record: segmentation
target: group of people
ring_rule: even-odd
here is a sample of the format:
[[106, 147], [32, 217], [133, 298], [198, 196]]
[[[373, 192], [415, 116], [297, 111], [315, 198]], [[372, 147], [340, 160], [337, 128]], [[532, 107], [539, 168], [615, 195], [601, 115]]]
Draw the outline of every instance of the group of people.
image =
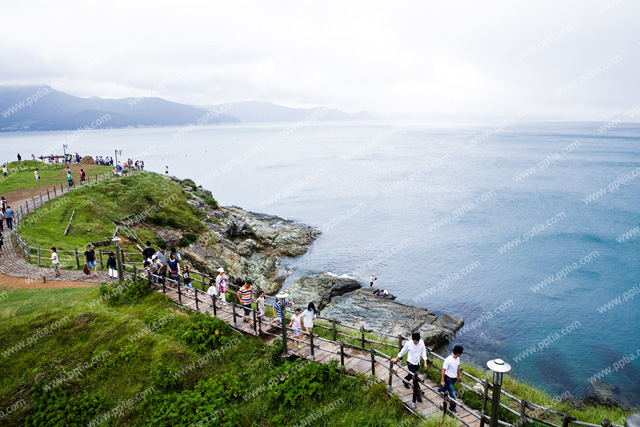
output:
[[372, 274], [370, 278], [370, 289], [373, 289], [373, 295], [376, 296], [384, 298], [390, 295], [388, 291], [383, 289], [379, 289], [378, 285], [377, 278]]

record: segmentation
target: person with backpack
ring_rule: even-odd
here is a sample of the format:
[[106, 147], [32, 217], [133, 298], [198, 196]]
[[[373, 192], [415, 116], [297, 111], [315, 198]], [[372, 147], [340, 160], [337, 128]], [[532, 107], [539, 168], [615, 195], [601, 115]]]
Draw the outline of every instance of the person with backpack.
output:
[[82, 185], [84, 185], [86, 177], [86, 175], [83, 169], [81, 169], [80, 174], [80, 181]]
[[176, 258], [175, 252], [170, 255], [170, 259], [167, 262], [167, 264], [169, 272], [169, 278], [179, 284], [180, 280], [180, 266], [179, 262]]
[[107, 261], [107, 265], [109, 273], [109, 278], [113, 279], [117, 279], [118, 277], [117, 264], [114, 252], [110, 252]]
[[226, 301], [227, 283], [227, 277], [222, 266], [218, 270], [218, 275], [216, 278], [216, 286], [218, 291], [220, 295], [220, 298], [223, 302], [223, 307], [229, 307]]

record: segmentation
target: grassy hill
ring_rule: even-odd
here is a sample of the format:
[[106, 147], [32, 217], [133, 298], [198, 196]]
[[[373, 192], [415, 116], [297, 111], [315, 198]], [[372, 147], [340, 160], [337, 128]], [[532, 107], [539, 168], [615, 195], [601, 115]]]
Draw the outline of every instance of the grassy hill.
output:
[[[96, 185], [74, 190], [56, 200], [51, 209], [39, 210], [27, 216], [19, 232], [23, 239], [31, 245], [46, 248], [54, 246], [62, 250], [82, 249], [88, 243], [112, 237], [116, 227], [112, 221], [133, 214], [143, 214], [148, 222], [156, 225], [181, 230], [186, 233], [200, 233], [206, 231], [206, 227], [198, 217], [201, 213], [187, 203], [187, 195], [179, 185], [157, 174], [143, 171], [116, 179], [101, 182]], [[73, 211], [76, 211], [68, 235], [63, 235]], [[142, 233], [141, 238], [154, 240], [154, 234]]]
[[102, 426], [175, 426], [208, 425], [237, 426], [281, 426], [304, 425], [331, 426], [409, 426], [424, 425], [405, 411], [398, 400], [387, 396], [384, 385], [369, 386], [365, 378], [345, 376], [327, 365], [284, 361], [270, 348], [257, 339], [241, 336], [217, 319], [180, 311], [161, 294], [147, 295], [143, 285], [129, 284], [121, 294], [114, 287], [18, 291], [9, 292], [2, 302], [0, 323], [0, 425], [55, 426], [97, 425], [97, 421], [104, 420]]

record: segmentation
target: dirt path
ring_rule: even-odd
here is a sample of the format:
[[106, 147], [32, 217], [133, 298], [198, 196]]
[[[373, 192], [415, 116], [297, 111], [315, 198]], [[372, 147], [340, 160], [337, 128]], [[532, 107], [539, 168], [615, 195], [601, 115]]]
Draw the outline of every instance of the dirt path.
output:
[[13, 277], [0, 273], [0, 290], [11, 291], [29, 289], [53, 289], [68, 288], [91, 287], [97, 286], [96, 283], [62, 281], [53, 281], [47, 280], [46, 284], [41, 280], [38, 281], [29, 279]]

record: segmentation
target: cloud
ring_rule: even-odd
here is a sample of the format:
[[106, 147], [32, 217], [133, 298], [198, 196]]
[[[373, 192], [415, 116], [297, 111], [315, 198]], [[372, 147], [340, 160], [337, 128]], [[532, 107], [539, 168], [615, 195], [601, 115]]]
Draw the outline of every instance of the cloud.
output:
[[[539, 106], [538, 118], [607, 119], [637, 102], [640, 88], [635, 84], [640, 36], [634, 19], [640, 7], [635, 2], [607, 0], [519, 3], [501, 1], [444, 3], [406, 2], [392, 6], [387, 2], [327, 2], [312, 4], [289, 1], [271, 2], [181, 2], [155, 1], [91, 3], [76, 1], [53, 3], [42, 1], [5, 3], [0, 14], [0, 54], [3, 58], [0, 84], [48, 83], [69, 75], [71, 80], [63, 90], [74, 95], [112, 97], [144, 96], [150, 92], [173, 101], [197, 104], [218, 103], [236, 99], [270, 101], [292, 106], [324, 105], [351, 111], [365, 110], [384, 115], [413, 115], [423, 117], [502, 117], [533, 103]], [[558, 100], [553, 91], [617, 54], [625, 60]]]

